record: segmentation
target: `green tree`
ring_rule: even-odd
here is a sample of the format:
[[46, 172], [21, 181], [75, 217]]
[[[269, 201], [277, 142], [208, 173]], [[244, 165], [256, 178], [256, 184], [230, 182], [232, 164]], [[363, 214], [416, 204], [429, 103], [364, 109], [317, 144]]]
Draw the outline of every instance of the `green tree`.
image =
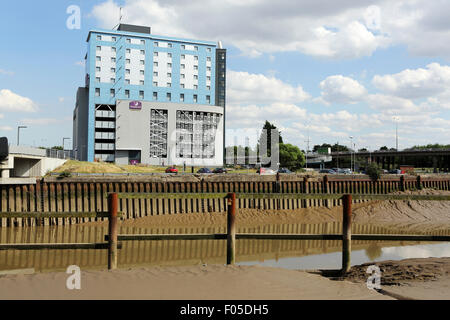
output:
[[381, 176], [382, 169], [380, 167], [377, 163], [373, 162], [369, 164], [366, 169], [366, 173], [370, 178], [373, 181], [377, 181]]
[[387, 146], [383, 146], [378, 150], [383, 151], [388, 151], [389, 150]]
[[303, 152], [296, 146], [289, 144], [280, 143], [279, 148], [279, 153], [280, 167], [285, 167], [293, 171], [297, 170], [303, 167], [305, 163], [305, 157]]

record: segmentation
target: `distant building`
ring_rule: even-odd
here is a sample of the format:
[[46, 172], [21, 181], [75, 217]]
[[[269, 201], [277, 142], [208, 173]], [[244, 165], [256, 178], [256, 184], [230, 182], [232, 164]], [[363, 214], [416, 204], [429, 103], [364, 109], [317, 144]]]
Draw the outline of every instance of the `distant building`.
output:
[[181, 39], [152, 35], [149, 27], [120, 24], [117, 30], [91, 30], [87, 38], [86, 71], [85, 87], [78, 89], [76, 103], [73, 116], [73, 147], [78, 160], [91, 161], [97, 160], [127, 164], [141, 163], [152, 164], [222, 165], [223, 161], [225, 112], [226, 50], [214, 42]]

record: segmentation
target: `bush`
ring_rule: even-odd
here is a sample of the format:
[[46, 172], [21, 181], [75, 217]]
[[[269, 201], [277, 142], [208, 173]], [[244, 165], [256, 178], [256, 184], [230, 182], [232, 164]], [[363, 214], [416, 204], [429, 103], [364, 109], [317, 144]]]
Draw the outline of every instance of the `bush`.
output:
[[380, 167], [376, 163], [372, 162], [373, 163], [369, 164], [366, 170], [366, 174], [369, 176], [372, 181], [377, 181], [381, 176], [382, 171]]

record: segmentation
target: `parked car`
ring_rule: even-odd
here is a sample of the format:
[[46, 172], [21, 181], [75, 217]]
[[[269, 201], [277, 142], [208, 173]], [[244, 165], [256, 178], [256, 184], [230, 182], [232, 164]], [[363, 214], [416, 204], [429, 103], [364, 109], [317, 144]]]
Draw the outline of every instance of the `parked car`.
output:
[[332, 169], [322, 169], [318, 172], [321, 173], [332, 174], [336, 174], [336, 172]]
[[227, 173], [227, 169], [225, 168], [216, 168], [211, 172], [216, 173]]
[[178, 173], [178, 169], [172, 166], [173, 167], [170, 167], [166, 168], [165, 172], [168, 173]]
[[257, 174], [264, 175], [273, 175], [277, 173], [273, 170], [269, 168], [259, 168], [256, 172]]
[[391, 174], [402, 174], [403, 172], [402, 171], [398, 169], [395, 169], [388, 172]]
[[201, 168], [196, 172], [199, 173], [212, 173], [212, 171], [208, 168]]
[[342, 171], [338, 173], [348, 174], [352, 174], [352, 170], [349, 168], [344, 168], [340, 170]]
[[288, 170], [290, 169], [284, 168], [280, 168], [278, 171], [278, 173], [292, 173], [292, 171]]

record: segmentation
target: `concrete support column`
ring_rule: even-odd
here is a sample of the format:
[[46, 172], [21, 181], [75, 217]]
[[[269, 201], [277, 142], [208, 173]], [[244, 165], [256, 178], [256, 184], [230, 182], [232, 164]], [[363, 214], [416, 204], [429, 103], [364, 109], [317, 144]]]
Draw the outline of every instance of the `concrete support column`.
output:
[[10, 176], [10, 174], [9, 169], [1, 169], [1, 178], [9, 178]]

